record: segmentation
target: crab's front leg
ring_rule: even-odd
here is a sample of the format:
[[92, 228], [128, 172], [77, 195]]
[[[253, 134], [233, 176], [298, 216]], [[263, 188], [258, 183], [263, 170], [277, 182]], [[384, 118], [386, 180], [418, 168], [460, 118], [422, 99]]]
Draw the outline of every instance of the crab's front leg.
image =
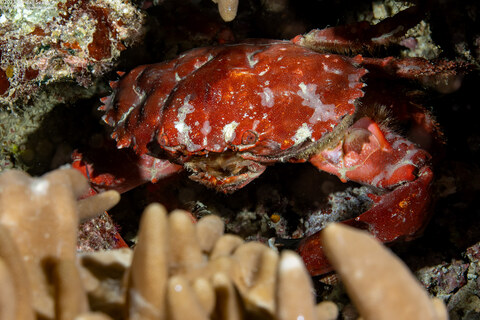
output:
[[[343, 139], [335, 146], [321, 151], [310, 159], [311, 163], [320, 169], [336, 175], [343, 181], [350, 180], [370, 185], [381, 191], [381, 195], [370, 195], [374, 203], [370, 209], [357, 217], [343, 222], [367, 230], [382, 242], [391, 242], [400, 238], [408, 240], [418, 235], [423, 229], [430, 216], [430, 194], [429, 190], [433, 176], [431, 169], [428, 164], [430, 156], [426, 151], [419, 149], [411, 142], [386, 128], [382, 128], [369, 118], [361, 118], [347, 130]], [[329, 266], [323, 254], [318, 234], [314, 234], [302, 241], [299, 250], [312, 274], [320, 274], [328, 271]]]
[[[84, 198], [92, 196], [101, 191], [108, 190], [115, 190], [122, 193], [147, 182], [155, 182], [172, 174], [182, 170], [181, 166], [172, 163], [166, 160], [159, 159], [146, 155], [137, 155], [131, 150], [124, 149], [120, 150], [115, 147], [104, 147], [106, 148], [90, 150], [85, 153], [75, 150], [72, 155], [72, 162], [71, 166], [87, 178], [91, 188], [83, 196]], [[116, 248], [129, 247], [118, 232], [113, 235]]]
[[92, 188], [89, 193], [95, 194], [95, 191], [114, 190], [123, 193], [148, 182], [156, 182], [173, 174], [183, 170], [182, 166], [173, 163], [167, 160], [157, 158], [144, 154], [138, 155], [129, 149], [118, 149], [115, 147], [106, 147], [106, 148], [90, 150], [85, 153], [80, 152], [76, 150], [72, 155], [72, 167], [81, 172], [88, 180]]

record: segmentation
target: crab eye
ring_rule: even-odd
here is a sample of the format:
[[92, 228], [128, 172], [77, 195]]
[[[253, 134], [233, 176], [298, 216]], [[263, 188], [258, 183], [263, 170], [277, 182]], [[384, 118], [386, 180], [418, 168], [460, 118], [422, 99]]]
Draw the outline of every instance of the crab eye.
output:
[[245, 145], [251, 145], [256, 143], [258, 139], [258, 137], [257, 133], [251, 130], [246, 130], [242, 135], [242, 144]]
[[158, 142], [160, 146], [167, 146], [169, 145], [169, 141], [167, 136], [166, 133], [162, 133], [160, 137], [158, 138]]

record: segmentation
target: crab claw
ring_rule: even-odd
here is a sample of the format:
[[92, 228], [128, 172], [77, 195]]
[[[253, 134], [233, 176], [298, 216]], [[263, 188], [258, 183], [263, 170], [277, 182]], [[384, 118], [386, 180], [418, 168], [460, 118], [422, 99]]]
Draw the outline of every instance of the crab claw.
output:
[[391, 189], [406, 182], [415, 180], [419, 169], [425, 165], [430, 156], [426, 151], [419, 149], [411, 142], [401, 136], [380, 127], [371, 119], [365, 117], [360, 119], [349, 128], [344, 137], [335, 147], [323, 150], [310, 158], [310, 162], [321, 170], [337, 175], [344, 182], [350, 180], [384, 189]]
[[[382, 242], [388, 243], [401, 238], [407, 240], [412, 239], [422, 232], [430, 216], [430, 196], [429, 189], [433, 178], [433, 174], [427, 162], [430, 157], [426, 151], [417, 148], [405, 138], [381, 128], [369, 118], [362, 118], [348, 129], [343, 140], [336, 146], [330, 149], [324, 150], [313, 156], [310, 160], [319, 169], [338, 175], [343, 181], [350, 180], [371, 185], [383, 191], [381, 195], [370, 195], [373, 201], [373, 206], [368, 210], [355, 218], [343, 222], [343, 223], [367, 230]], [[319, 232], [306, 238], [300, 243], [298, 250], [304, 259], [311, 274], [316, 275], [330, 271], [329, 264], [323, 253]]]

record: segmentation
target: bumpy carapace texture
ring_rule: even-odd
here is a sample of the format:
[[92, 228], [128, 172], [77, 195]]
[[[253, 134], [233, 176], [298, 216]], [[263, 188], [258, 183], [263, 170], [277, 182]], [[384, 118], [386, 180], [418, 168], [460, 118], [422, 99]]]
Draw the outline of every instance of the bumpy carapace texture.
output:
[[172, 155], [201, 155], [214, 152], [237, 151], [241, 157], [267, 162], [272, 161], [304, 161], [298, 157], [302, 149], [312, 142], [319, 141], [345, 120], [346, 124], [356, 110], [356, 100], [363, 96], [361, 77], [368, 71], [352, 63], [352, 59], [333, 54], [321, 54], [287, 41], [254, 41], [241, 44], [194, 49], [169, 62], [139, 66], [111, 86], [115, 89], [113, 95], [104, 100], [105, 121], [114, 128], [113, 136], [117, 141], [118, 148], [133, 147], [138, 154], [152, 153], [151, 143], [157, 144]]

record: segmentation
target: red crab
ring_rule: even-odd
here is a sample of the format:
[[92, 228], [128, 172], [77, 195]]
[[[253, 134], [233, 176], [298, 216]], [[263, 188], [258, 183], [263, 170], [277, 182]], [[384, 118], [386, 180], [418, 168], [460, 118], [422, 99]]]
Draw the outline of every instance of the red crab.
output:
[[[147, 181], [154, 181], [181, 170], [187, 170], [191, 179], [222, 192], [229, 193], [241, 188], [263, 173], [266, 167], [277, 162], [309, 162], [319, 169], [336, 175], [343, 181], [351, 180], [372, 186], [377, 192], [371, 195], [374, 204], [370, 209], [345, 223], [368, 230], [383, 242], [415, 237], [423, 228], [429, 217], [430, 187], [433, 176], [429, 153], [388, 127], [385, 114], [414, 124], [409, 125], [425, 145], [435, 140], [427, 137], [436, 133], [435, 123], [422, 107], [410, 102], [390, 79], [415, 79], [421, 82], [443, 79], [455, 74], [460, 65], [443, 61], [432, 62], [419, 58], [398, 59], [390, 57], [379, 59], [358, 55], [351, 57], [325, 51], [348, 51], [388, 43], [404, 32], [395, 27], [397, 16], [375, 26], [362, 23], [347, 27], [339, 27], [313, 31], [290, 41], [254, 40], [239, 44], [194, 49], [171, 61], [138, 67], [111, 84], [114, 93], [103, 100], [104, 119], [113, 129], [112, 137], [116, 140], [118, 148], [132, 147], [136, 155], [125, 153], [109, 158], [111, 173], [106, 173], [99, 163], [88, 164], [76, 152], [74, 166], [88, 173], [93, 186], [101, 189], [115, 188], [123, 192]], [[298, 249], [312, 274], [319, 274], [328, 270], [318, 235], [314, 234], [303, 241]], [[346, 35], [356, 38], [363, 37], [362, 43], [347, 39]]]

